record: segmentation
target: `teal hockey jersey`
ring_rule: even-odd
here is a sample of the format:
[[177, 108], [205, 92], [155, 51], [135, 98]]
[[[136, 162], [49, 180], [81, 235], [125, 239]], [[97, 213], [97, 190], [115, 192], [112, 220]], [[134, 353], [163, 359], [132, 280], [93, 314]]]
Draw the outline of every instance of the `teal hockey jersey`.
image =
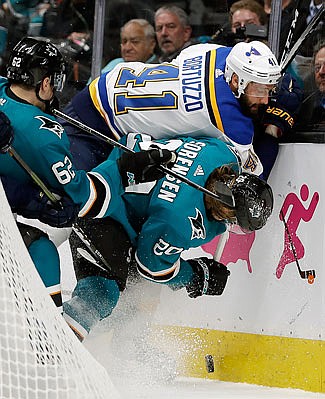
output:
[[[45, 184], [49, 189], [59, 195], [66, 193], [75, 203], [80, 205], [80, 211], [79, 216], [105, 217], [116, 207], [121, 207], [120, 195], [123, 190], [119, 177], [119, 172], [115, 161], [106, 160], [100, 169], [100, 173], [95, 169], [88, 173], [74, 167], [69, 148], [69, 141], [65, 131], [53, 116], [43, 112], [37, 107], [15, 97], [12, 92], [8, 96], [9, 84], [6, 78], [0, 78], [0, 110], [4, 112], [10, 120], [14, 131], [13, 147], [20, 156]], [[22, 183], [27, 183], [33, 181], [26, 171], [8, 154], [0, 154], [0, 175], [9, 176]], [[116, 176], [113, 183], [111, 176]]]
[[[136, 258], [140, 274], [149, 279], [158, 282], [167, 282], [175, 279], [179, 272], [183, 261], [181, 255], [183, 251], [200, 246], [210, 241], [216, 236], [223, 233], [226, 229], [226, 224], [209, 218], [206, 212], [204, 202], [204, 193], [170, 175], [166, 175], [165, 177], [156, 182], [135, 185], [127, 188], [123, 196], [128, 221], [136, 232], [137, 236], [134, 242], [136, 249]], [[218, 139], [210, 137], [199, 138], [179, 137], [175, 139], [167, 139], [155, 140], [154, 144], [177, 152], [177, 160], [172, 169], [179, 174], [204, 187], [208, 177], [214, 169], [223, 165], [230, 165], [237, 174], [240, 170], [238, 160], [231, 147]], [[128, 134], [127, 139], [127, 144], [136, 150], [148, 148], [152, 143], [147, 136], [138, 134]], [[115, 148], [109, 158], [117, 158], [121, 151]], [[120, 215], [120, 209], [111, 215], [117, 219]]]

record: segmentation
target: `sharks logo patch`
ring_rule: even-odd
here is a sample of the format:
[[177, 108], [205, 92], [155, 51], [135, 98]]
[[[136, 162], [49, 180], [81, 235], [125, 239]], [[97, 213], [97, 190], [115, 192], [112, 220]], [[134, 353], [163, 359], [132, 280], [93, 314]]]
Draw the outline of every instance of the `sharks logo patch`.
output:
[[189, 218], [192, 228], [192, 233], [191, 240], [196, 239], [205, 239], [206, 237], [206, 231], [203, 222], [203, 217], [200, 211], [196, 208], [196, 216], [194, 217], [189, 216], [188, 218]]
[[61, 139], [62, 135], [63, 131], [64, 133], [64, 128], [62, 127], [60, 123], [49, 118], [42, 116], [36, 116], [35, 118], [39, 119], [42, 123], [42, 124], [40, 127], [40, 129], [46, 129], [51, 131], [54, 133]]

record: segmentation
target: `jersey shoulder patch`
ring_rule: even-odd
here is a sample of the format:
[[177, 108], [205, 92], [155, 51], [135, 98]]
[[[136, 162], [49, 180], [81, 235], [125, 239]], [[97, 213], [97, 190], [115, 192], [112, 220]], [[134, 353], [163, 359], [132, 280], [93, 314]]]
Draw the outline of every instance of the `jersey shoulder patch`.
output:
[[42, 115], [35, 116], [35, 118], [41, 121], [42, 123], [39, 128], [40, 129], [45, 129], [50, 131], [57, 135], [60, 139], [61, 139], [64, 129], [60, 123], [52, 119]]

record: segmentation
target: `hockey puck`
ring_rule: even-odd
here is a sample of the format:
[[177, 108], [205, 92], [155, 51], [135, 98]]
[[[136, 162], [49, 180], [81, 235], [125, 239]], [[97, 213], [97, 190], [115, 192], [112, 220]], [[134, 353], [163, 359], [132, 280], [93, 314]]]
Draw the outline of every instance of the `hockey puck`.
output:
[[207, 372], [210, 373], [214, 372], [214, 361], [212, 355], [206, 355], [205, 357], [205, 361]]

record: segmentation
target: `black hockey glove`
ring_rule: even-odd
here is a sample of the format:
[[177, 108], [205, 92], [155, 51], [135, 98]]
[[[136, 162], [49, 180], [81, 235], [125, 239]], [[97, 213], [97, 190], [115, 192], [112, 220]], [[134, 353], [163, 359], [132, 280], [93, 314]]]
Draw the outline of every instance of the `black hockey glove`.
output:
[[9, 149], [13, 140], [14, 134], [10, 121], [6, 115], [2, 112], [0, 110], [0, 153], [6, 153]]
[[[263, 124], [267, 126], [266, 131], [269, 134], [276, 137], [280, 137], [285, 133], [291, 130], [301, 107], [303, 96], [303, 91], [295, 79], [288, 73], [286, 73], [282, 80], [280, 89], [278, 93], [273, 99], [271, 97], [263, 118]], [[276, 128], [271, 128], [267, 125], [272, 125]]]
[[69, 197], [65, 196], [60, 198], [59, 204], [55, 205], [48, 199], [44, 193], [38, 190], [37, 194], [32, 198], [20, 212], [21, 215], [27, 218], [34, 218], [40, 220], [40, 221], [53, 227], [68, 227], [72, 226], [78, 215], [79, 209], [80, 211], [80, 206], [75, 204]]
[[156, 167], [162, 165], [171, 168], [176, 160], [176, 154], [166, 149], [156, 148], [150, 148], [150, 150], [131, 153], [123, 153], [117, 162], [124, 187], [126, 187], [135, 184], [153, 181], [160, 179], [166, 174], [161, 171]]
[[194, 298], [204, 295], [221, 295], [225, 288], [230, 272], [226, 266], [212, 259], [203, 257], [201, 258], [191, 259], [187, 261], [193, 269], [194, 276], [191, 282], [186, 287], [189, 297]]
[[77, 217], [80, 207], [74, 203], [68, 196], [61, 197], [58, 205], [53, 205], [43, 192], [39, 190], [39, 188], [30, 184], [23, 184], [7, 177], [1, 176], [1, 180], [10, 206], [13, 212], [30, 219], [37, 219], [44, 223], [54, 227], [70, 227]]

